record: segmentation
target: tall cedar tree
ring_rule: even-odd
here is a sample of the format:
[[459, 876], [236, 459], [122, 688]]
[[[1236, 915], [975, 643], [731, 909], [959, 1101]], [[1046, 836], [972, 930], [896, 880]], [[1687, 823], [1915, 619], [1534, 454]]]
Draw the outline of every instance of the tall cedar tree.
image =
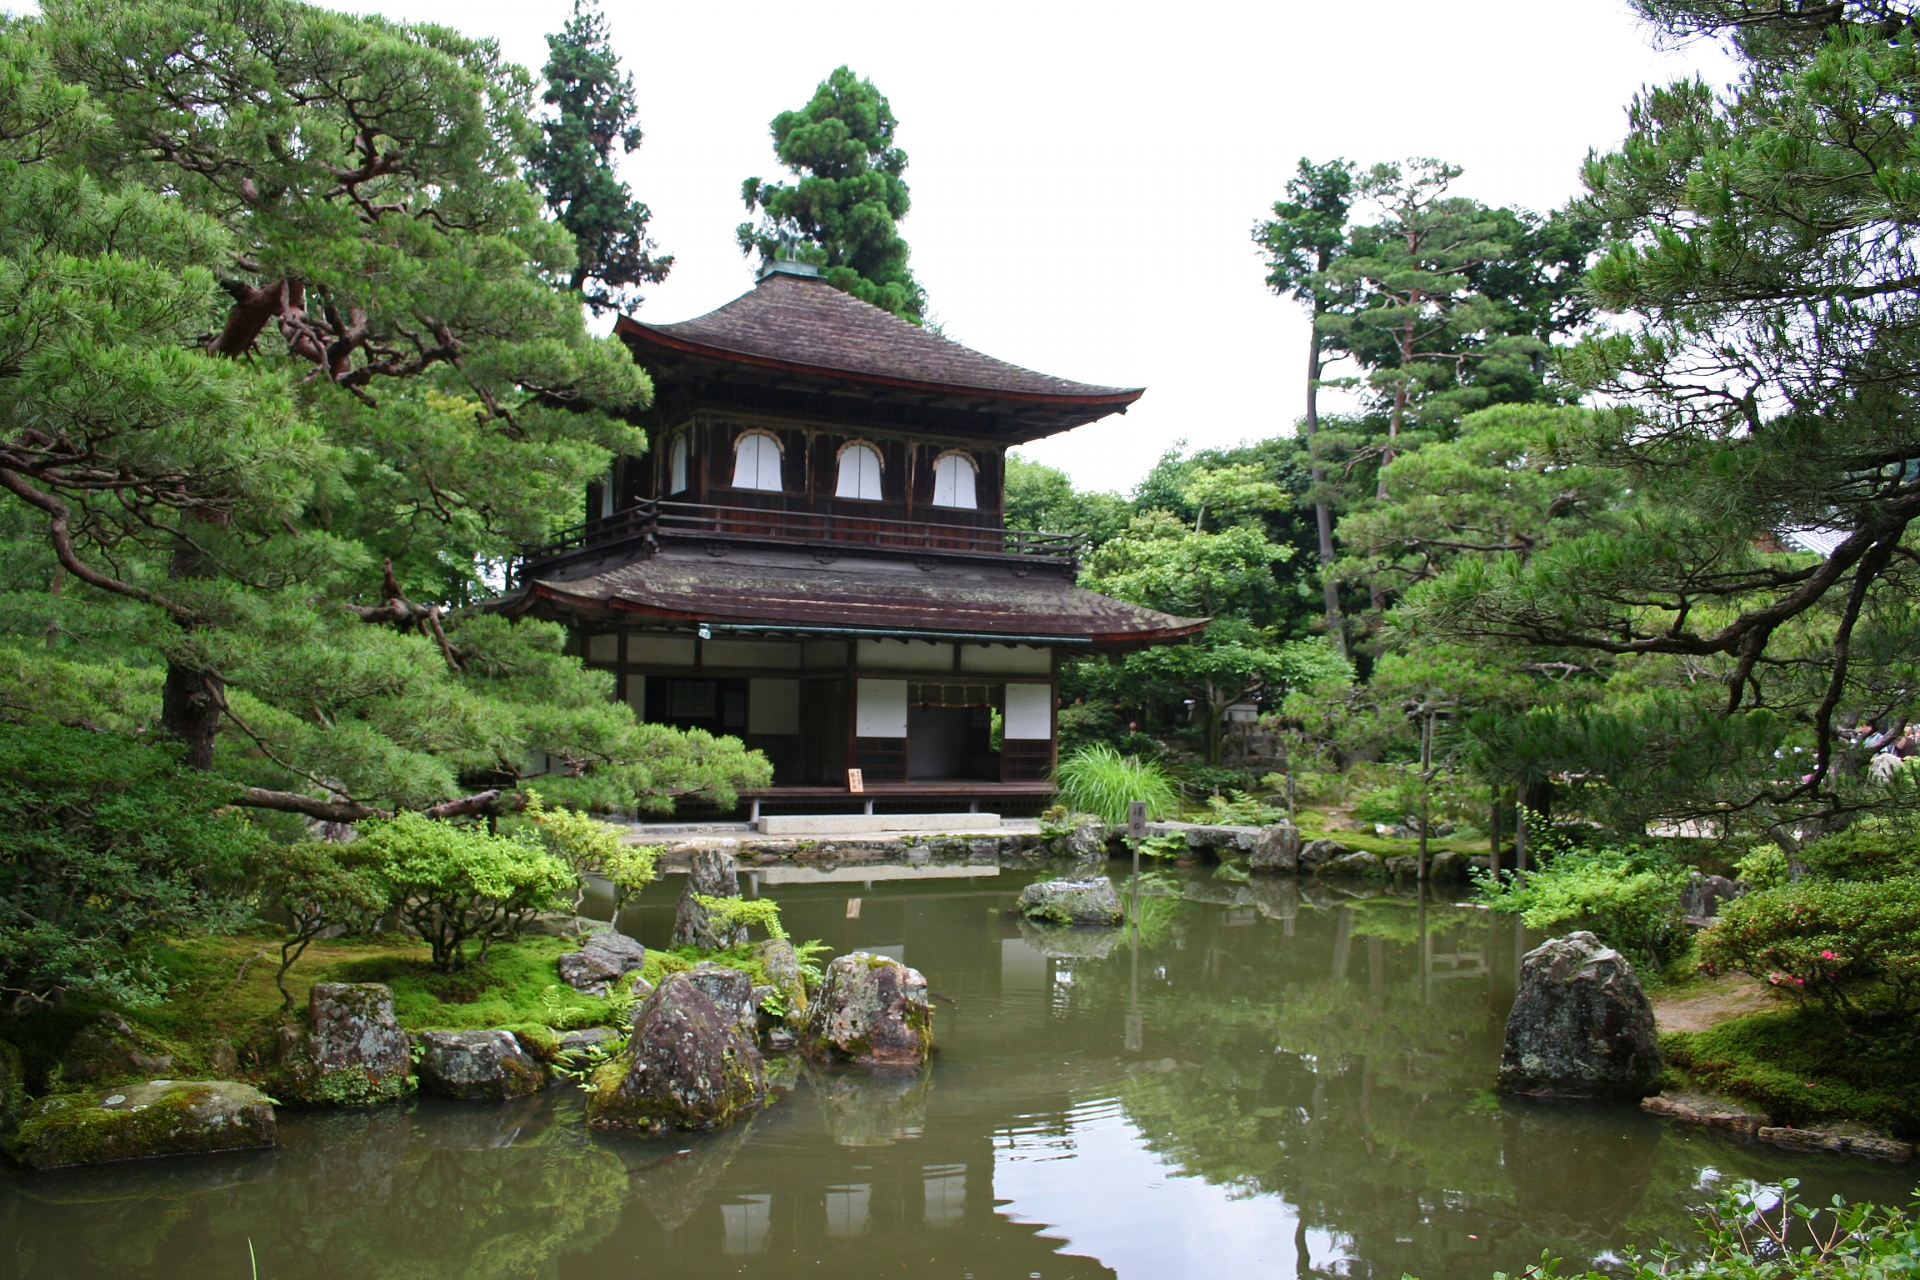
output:
[[[1313, 284], [1326, 280], [1334, 262], [1348, 247], [1347, 224], [1354, 193], [1354, 165], [1340, 158], [1318, 166], [1302, 157], [1296, 177], [1287, 184], [1288, 199], [1274, 203], [1272, 219], [1256, 223], [1254, 237], [1269, 260], [1267, 283], [1273, 290], [1307, 304], [1310, 315], [1305, 413], [1302, 426], [1310, 454], [1319, 428], [1318, 397], [1324, 370], [1322, 320], [1332, 300]], [[1325, 629], [1336, 650], [1344, 655], [1346, 646], [1337, 579], [1332, 571], [1335, 556], [1332, 511], [1325, 488], [1326, 474], [1322, 461], [1315, 456], [1311, 471], [1324, 601]]]
[[737, 743], [637, 724], [600, 676], [562, 653], [559, 628], [456, 609], [489, 593], [483, 569], [576, 518], [581, 485], [644, 440], [618, 414], [647, 404], [652, 387], [622, 345], [587, 335], [580, 306], [544, 282], [572, 259], [566, 231], [543, 218], [519, 165], [532, 136], [529, 78], [486, 42], [274, 0], [51, 0], [37, 17], [0, 27], [8, 73], [0, 88], [0, 277], [17, 282], [0, 334], [0, 718], [136, 730], [158, 725], [185, 745], [184, 760], [250, 780], [243, 803], [345, 822], [400, 808], [463, 814], [492, 805], [535, 760], [552, 759], [579, 802], [667, 804], [681, 790], [724, 796], [767, 769]]
[[628, 155], [642, 145], [631, 75], [621, 73], [619, 60], [611, 46], [607, 21], [596, 0], [575, 0], [572, 15], [561, 32], [547, 37], [551, 57], [542, 71], [547, 85], [542, 99], [554, 112], [541, 123], [542, 136], [529, 155], [529, 174], [551, 212], [574, 237], [575, 259], [567, 284], [594, 312], [631, 310], [640, 304], [639, 284], [660, 284], [669, 273], [674, 257], [652, 253], [656, 246], [646, 230], [652, 213], [617, 176], [612, 159], [615, 143]]
[[910, 208], [909, 190], [902, 177], [909, 159], [894, 142], [898, 123], [884, 94], [843, 65], [822, 82], [804, 109], [780, 113], [771, 124], [776, 156], [799, 180], [791, 185], [749, 177], [742, 184], [742, 197], [748, 211], [760, 210], [760, 223], [741, 223], [736, 235], [743, 254], [757, 253], [763, 266], [779, 258], [795, 258], [819, 264], [827, 281], [845, 292], [920, 325], [925, 319], [927, 299], [908, 266], [909, 248], [896, 226]]

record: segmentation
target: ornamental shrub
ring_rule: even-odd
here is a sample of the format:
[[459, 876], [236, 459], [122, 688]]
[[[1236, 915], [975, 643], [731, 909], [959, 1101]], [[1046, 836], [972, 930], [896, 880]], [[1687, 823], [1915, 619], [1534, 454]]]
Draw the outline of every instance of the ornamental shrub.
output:
[[292, 924], [281, 947], [281, 963], [273, 978], [287, 1009], [294, 1001], [285, 983], [286, 975], [314, 939], [331, 930], [355, 932], [370, 928], [390, 906], [383, 884], [372, 874], [344, 866], [336, 856], [340, 847], [316, 840], [303, 840], [288, 848], [271, 862], [264, 877], [271, 902], [283, 910]]
[[533, 914], [565, 903], [575, 889], [576, 877], [567, 864], [532, 840], [497, 837], [476, 826], [463, 826], [407, 812], [390, 819], [362, 823], [362, 838], [345, 847], [342, 856], [378, 880], [405, 925], [429, 944], [434, 965], [443, 972], [453, 972], [466, 962], [465, 943], [479, 942], [478, 960], [484, 960], [491, 943], [515, 937]]
[[254, 905], [249, 879], [271, 844], [243, 815], [227, 807], [236, 785], [217, 776], [180, 768], [178, 749], [125, 736], [50, 725], [6, 725], [0, 729], [0, 1000], [19, 1012], [83, 991], [129, 1004], [151, 1003], [167, 990], [161, 971], [137, 944], [142, 935], [234, 928], [250, 919]]
[[[579, 878], [591, 873], [605, 877], [614, 887], [617, 911], [655, 877], [657, 861], [666, 846], [625, 844], [620, 828], [592, 818], [588, 814], [562, 807], [547, 808], [538, 792], [528, 791], [526, 816], [535, 824], [549, 852], [563, 860]], [[585, 884], [583, 877], [577, 881], [573, 901], [576, 912], [584, 900]]]
[[1077, 750], [1058, 765], [1056, 779], [1061, 800], [1072, 811], [1094, 815], [1115, 826], [1127, 823], [1130, 802], [1145, 801], [1149, 820], [1178, 815], [1180, 807], [1178, 790], [1166, 770], [1155, 761], [1124, 755], [1107, 743], [1096, 743]]
[[1655, 850], [1627, 847], [1605, 847], [1593, 849], [1560, 849], [1547, 864], [1529, 872], [1523, 886], [1510, 872], [1497, 881], [1490, 876], [1480, 877], [1480, 899], [1497, 912], [1519, 915], [1529, 928], [1550, 929], [1578, 921], [1603, 942], [1627, 955], [1638, 966], [1658, 970], [1684, 952], [1687, 940], [1679, 896], [1688, 874], [1667, 856]]
[[1716, 925], [1702, 935], [1699, 946], [1703, 964], [1714, 969], [1739, 969], [1773, 984], [1857, 1031], [1873, 1024], [1908, 1022], [1920, 1006], [1920, 876], [1900, 876], [1878, 881], [1829, 881], [1814, 879], [1753, 893], [1724, 906]]
[[1799, 856], [1813, 874], [1831, 879], [1852, 880], [1877, 880], [1896, 875], [1911, 875], [1920, 870], [1920, 832], [1893, 830], [1878, 822], [1866, 821], [1808, 844]]

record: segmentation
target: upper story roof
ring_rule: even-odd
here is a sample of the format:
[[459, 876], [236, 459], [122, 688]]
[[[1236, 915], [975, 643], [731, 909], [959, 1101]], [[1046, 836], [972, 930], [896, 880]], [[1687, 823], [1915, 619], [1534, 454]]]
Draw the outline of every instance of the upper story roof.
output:
[[942, 417], [966, 416], [982, 433], [1015, 441], [1038, 438], [1124, 411], [1145, 389], [1096, 386], [1053, 377], [986, 356], [846, 294], [818, 277], [776, 267], [764, 275], [753, 291], [701, 317], [657, 326], [622, 316], [615, 329], [654, 376], [657, 389], [729, 382], [846, 397], [849, 393], [942, 411]]

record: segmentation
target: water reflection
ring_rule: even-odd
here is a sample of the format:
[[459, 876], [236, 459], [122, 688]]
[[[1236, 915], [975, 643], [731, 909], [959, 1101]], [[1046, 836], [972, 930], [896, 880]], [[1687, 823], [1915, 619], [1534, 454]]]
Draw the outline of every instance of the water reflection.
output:
[[[854, 916], [845, 883], [770, 885], [795, 936], [897, 955], [926, 973], [936, 995], [938, 1055], [929, 1071], [893, 1077], [809, 1070], [753, 1123], [718, 1134], [653, 1141], [589, 1137], [567, 1090], [503, 1106], [427, 1101], [358, 1114], [283, 1114], [284, 1146], [273, 1152], [0, 1179], [0, 1278], [120, 1275], [184, 1280], [246, 1274], [249, 1239], [268, 1277], [712, 1275], [1070, 1277], [1233, 1274], [1482, 1280], [1551, 1251], [1572, 1263], [1687, 1230], [1686, 1208], [1732, 1177], [1805, 1177], [1811, 1194], [1902, 1199], [1904, 1174], [1669, 1130], [1630, 1108], [1500, 1104], [1488, 1092], [1524, 935], [1474, 909], [1308, 881], [1233, 883], [1196, 873], [1142, 904], [1139, 930], [1040, 930], [1006, 914], [1027, 874], [862, 883]], [[650, 944], [665, 940], [678, 884], [669, 880], [622, 921]]]

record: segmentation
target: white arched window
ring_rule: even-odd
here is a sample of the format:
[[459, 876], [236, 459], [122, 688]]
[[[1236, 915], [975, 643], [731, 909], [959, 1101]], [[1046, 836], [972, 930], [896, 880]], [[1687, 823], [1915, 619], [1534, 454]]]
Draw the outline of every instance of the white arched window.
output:
[[842, 447], [839, 456], [835, 497], [876, 500], [882, 497], [880, 455], [874, 447], [862, 442], [852, 442]]
[[782, 473], [782, 453], [777, 439], [770, 433], [762, 431], [750, 431], [742, 434], [736, 441], [736, 459], [732, 484], [737, 488], [777, 491], [783, 490]]
[[688, 490], [688, 474], [689, 448], [687, 438], [683, 435], [677, 435], [671, 445], [669, 460], [669, 478], [668, 493], [677, 494]]
[[933, 505], [954, 508], [973, 509], [977, 508], [976, 489], [976, 465], [968, 455], [958, 452], [948, 452], [939, 456], [934, 463], [934, 478]]

